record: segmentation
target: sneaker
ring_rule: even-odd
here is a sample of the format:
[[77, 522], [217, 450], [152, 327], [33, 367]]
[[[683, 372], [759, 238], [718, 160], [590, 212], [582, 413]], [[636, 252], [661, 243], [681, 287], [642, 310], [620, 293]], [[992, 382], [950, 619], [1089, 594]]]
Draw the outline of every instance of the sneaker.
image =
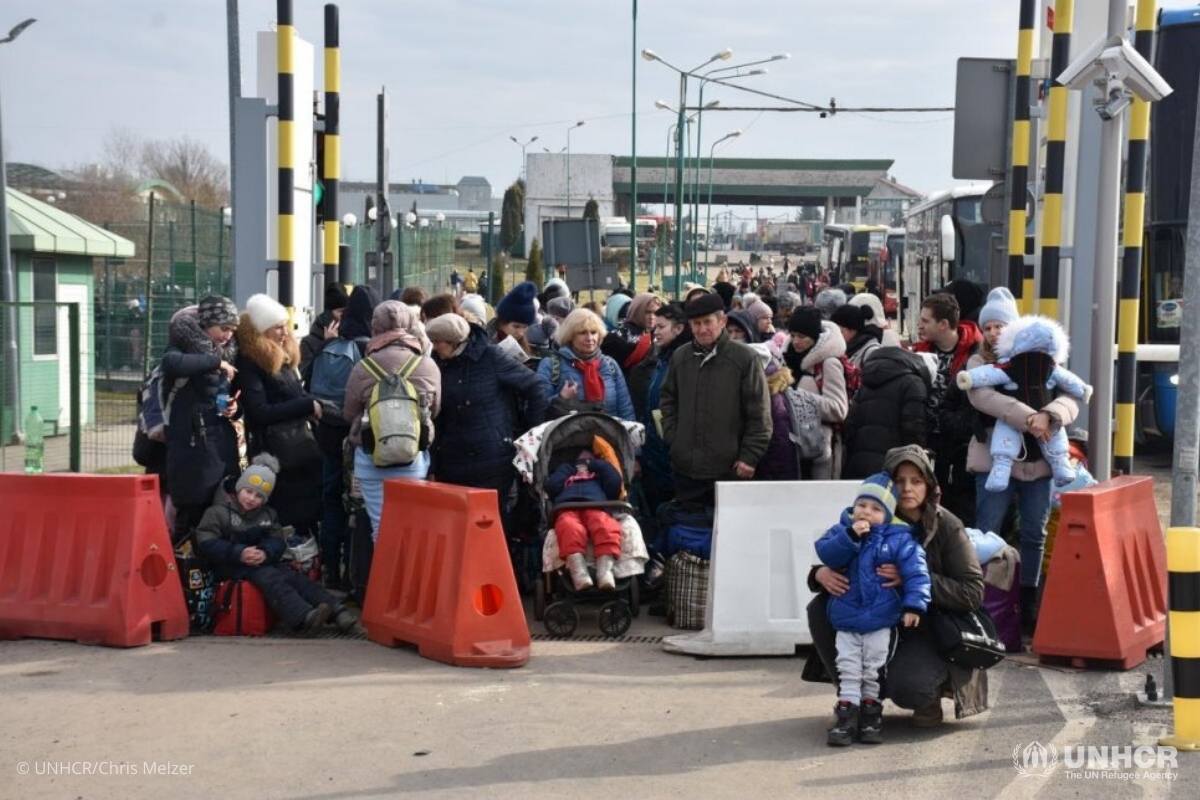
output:
[[359, 616], [353, 611], [345, 607], [339, 607], [333, 615], [333, 622], [340, 632], [344, 634], [356, 633], [363, 630], [359, 622]]
[[827, 745], [832, 746], [847, 746], [853, 743], [858, 733], [859, 721], [859, 707], [847, 701], [839, 701], [835, 707], [836, 721], [833, 727], [827, 732]]
[[912, 723], [914, 727], [921, 728], [931, 728], [936, 727], [941, 724], [944, 718], [942, 705], [939, 700], [937, 703], [921, 708], [915, 710], [912, 717]]
[[309, 610], [299, 628], [299, 632], [307, 636], [311, 636], [318, 632], [329, 618], [333, 610], [327, 603], [322, 603]]
[[862, 701], [859, 718], [859, 741], [864, 743], [875, 744], [883, 742], [882, 731], [882, 705], [878, 700], [871, 698], [866, 698]]

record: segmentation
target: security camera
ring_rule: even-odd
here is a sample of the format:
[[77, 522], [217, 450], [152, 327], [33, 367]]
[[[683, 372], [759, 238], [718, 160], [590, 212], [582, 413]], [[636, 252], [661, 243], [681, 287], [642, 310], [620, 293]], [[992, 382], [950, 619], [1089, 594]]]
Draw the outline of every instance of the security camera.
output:
[[1106, 121], [1111, 120], [1119, 116], [1132, 102], [1132, 98], [1130, 94], [1127, 90], [1120, 88], [1114, 88], [1110, 93], [1106, 102], [1097, 106], [1097, 112], [1101, 118]]
[[1127, 87], [1139, 98], [1148, 101], [1157, 101], [1172, 93], [1172, 88], [1136, 50], [1123, 38], [1116, 36], [1097, 40], [1069, 65], [1057, 78], [1058, 82], [1072, 89], [1081, 90], [1097, 79], [1108, 79], [1110, 101], [1115, 82]]
[[1157, 102], [1172, 93], [1173, 89], [1152, 66], [1123, 38], [1119, 45], [1107, 47], [1098, 57], [1110, 75], [1119, 79], [1140, 99], [1150, 102]]

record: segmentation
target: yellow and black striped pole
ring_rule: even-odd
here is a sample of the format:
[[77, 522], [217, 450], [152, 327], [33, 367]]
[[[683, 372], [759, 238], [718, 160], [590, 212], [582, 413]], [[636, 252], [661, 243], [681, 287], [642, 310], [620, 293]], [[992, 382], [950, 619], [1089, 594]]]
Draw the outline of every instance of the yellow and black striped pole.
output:
[[324, 214], [323, 233], [323, 254], [324, 280], [327, 284], [338, 280], [340, 234], [339, 203], [340, 155], [340, 67], [339, 14], [338, 5], [330, 3], [325, 6], [325, 126], [324, 139], [323, 210]]
[[1021, 0], [1019, 14], [1019, 32], [1016, 68], [1016, 91], [1010, 175], [1011, 194], [1008, 247], [1009, 255], [1009, 286], [1015, 297], [1022, 315], [1031, 312], [1034, 289], [1032, 267], [1026, 268], [1025, 257], [1027, 248], [1026, 225], [1026, 207], [1030, 138], [1030, 92], [1034, 36], [1034, 24], [1036, 0]]
[[1056, 79], [1069, 67], [1074, 0], [1057, 0], [1054, 7], [1053, 29], [1048, 107], [1049, 124], [1046, 154], [1045, 188], [1042, 221], [1041, 281], [1038, 302], [1038, 313], [1056, 319], [1060, 317], [1060, 251], [1062, 236], [1063, 193], [1067, 123], [1068, 88]]
[[[1117, 338], [1118, 352], [1115, 398], [1116, 426], [1113, 453], [1113, 468], [1120, 474], [1132, 474], [1136, 419], [1137, 346], [1138, 338], [1141, 266], [1144, 225], [1146, 171], [1150, 125], [1150, 103], [1135, 96], [1131, 105], [1123, 227], [1124, 250], [1121, 267]], [[1135, 23], [1135, 48], [1148, 62], [1152, 58], [1156, 9], [1156, 0], [1137, 0]]]
[[294, 134], [295, 118], [294, 95], [294, 42], [295, 34], [292, 10], [292, 0], [277, 0], [278, 143], [278, 232], [277, 253], [278, 301], [289, 310], [289, 325], [294, 312], [293, 286], [294, 276], [294, 236], [295, 232], [294, 185]]
[[1192, 527], [1171, 527], [1167, 534], [1168, 602], [1168, 635], [1170, 643], [1170, 666], [1173, 683], [1174, 735], [1159, 740], [1161, 745], [1175, 747], [1180, 750], [1200, 750], [1200, 529]]

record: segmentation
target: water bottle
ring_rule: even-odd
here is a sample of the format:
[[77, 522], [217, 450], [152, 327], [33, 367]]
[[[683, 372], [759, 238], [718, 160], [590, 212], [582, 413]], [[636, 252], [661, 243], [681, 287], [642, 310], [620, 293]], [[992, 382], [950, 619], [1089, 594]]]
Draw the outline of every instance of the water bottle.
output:
[[215, 402], [219, 414], [224, 415], [228, 408], [231, 400], [230, 389], [230, 384], [228, 380], [223, 379], [219, 382]]
[[24, 423], [25, 435], [24, 446], [25, 474], [41, 474], [44, 470], [44, 422], [38, 411], [37, 406], [32, 406], [31, 410]]

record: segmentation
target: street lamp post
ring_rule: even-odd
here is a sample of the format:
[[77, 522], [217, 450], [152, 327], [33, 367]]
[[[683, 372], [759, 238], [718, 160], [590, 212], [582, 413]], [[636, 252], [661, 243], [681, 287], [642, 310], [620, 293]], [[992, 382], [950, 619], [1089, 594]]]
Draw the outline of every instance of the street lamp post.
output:
[[[17, 309], [16, 303], [18, 299], [15, 270], [11, 258], [7, 211], [6, 166], [3, 151], [2, 118], [0, 118], [0, 274], [3, 278], [4, 299], [13, 304], [6, 315], [7, 321], [5, 336], [5, 355], [4, 360], [6, 367], [5, 383], [7, 388], [5, 402], [11, 410], [13, 434], [23, 436], [19, 388], [20, 374], [19, 363]], [[7, 37], [0, 39], [0, 44], [12, 42], [27, 28], [37, 20], [30, 17], [11, 29]]]
[[[711, 211], [713, 187], [713, 170], [714, 152], [717, 145], [729, 139], [735, 138], [739, 137], [743, 132], [739, 129], [735, 129], [714, 142], [710, 148], [710, 154], [708, 170], [708, 191], [706, 209], [706, 233], [711, 229]], [[711, 247], [711, 239], [708, 239], [708, 246], [705, 251], [704, 274], [706, 282], [709, 259], [709, 250]]]
[[571, 181], [570, 160], [570, 135], [573, 130], [584, 125], [585, 121], [581, 120], [568, 128], [566, 134], [566, 195], [567, 217], [571, 217], [571, 194], [570, 185]]
[[510, 135], [510, 140], [519, 146], [522, 151], [522, 158], [520, 176], [523, 181], [526, 177], [526, 148], [530, 145], [537, 141], [539, 137], [535, 135], [526, 142], [521, 142], [514, 136]]
[[[689, 70], [683, 70], [667, 62], [651, 49], [642, 50], [642, 56], [645, 60], [658, 62], [678, 73], [680, 77], [680, 93], [677, 117], [676, 143], [677, 147], [676, 159], [675, 214], [677, 224], [682, 219], [683, 157], [683, 142], [687, 89], [687, 78], [694, 75], [696, 71], [718, 60], [728, 61], [734, 53], [731, 48], [725, 48], [701, 64]], [[676, 262], [675, 293], [678, 298], [681, 290], [681, 270], [683, 250], [683, 241], [677, 230], [675, 241], [675, 258]]]

